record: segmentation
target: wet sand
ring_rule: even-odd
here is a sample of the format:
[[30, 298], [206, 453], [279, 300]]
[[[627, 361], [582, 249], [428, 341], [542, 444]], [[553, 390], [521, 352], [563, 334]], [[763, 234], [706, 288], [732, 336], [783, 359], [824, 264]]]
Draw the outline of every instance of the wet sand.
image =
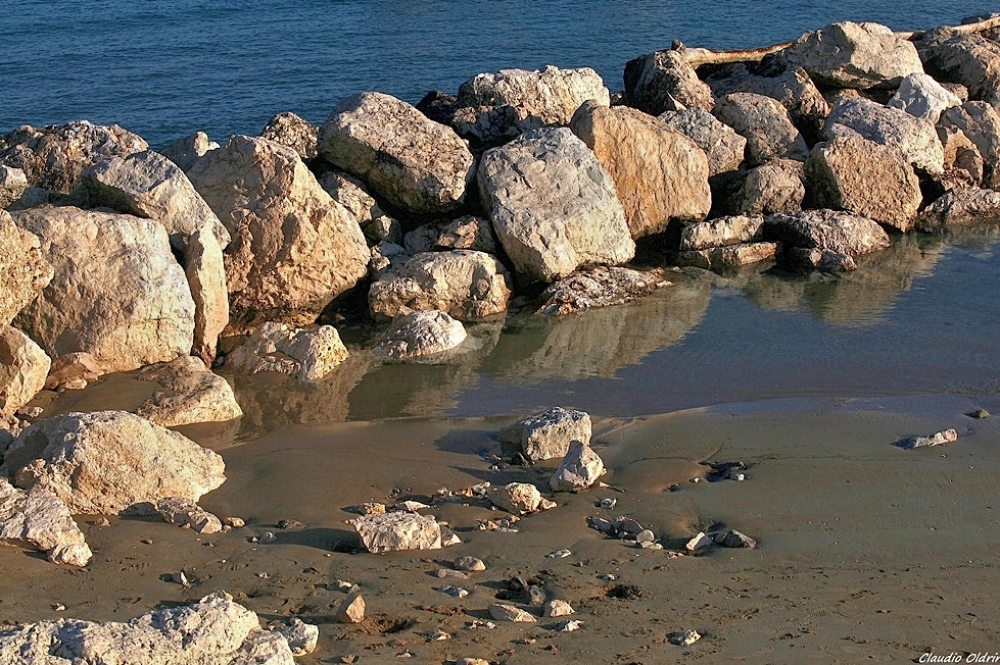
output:
[[[598, 420], [594, 445], [610, 467], [605, 482], [624, 490], [597, 489], [574, 495], [552, 495], [559, 507], [521, 519], [518, 533], [478, 531], [475, 520], [501, 514], [478, 505], [443, 504], [427, 512], [450, 524], [464, 543], [439, 551], [375, 555], [359, 552], [346, 508], [365, 501], [426, 500], [440, 487], [457, 489], [482, 482], [530, 481], [544, 487], [553, 467], [491, 469], [495, 431], [514, 418], [409, 418], [319, 426], [285, 426], [247, 443], [217, 448], [226, 460], [228, 482], [200, 502], [208, 511], [245, 518], [248, 527], [206, 537], [155, 520], [112, 518], [109, 528], [79, 518], [96, 557], [83, 571], [54, 566], [38, 554], [7, 547], [0, 550], [0, 619], [9, 623], [69, 616], [97, 620], [125, 620], [156, 607], [195, 599], [222, 589], [270, 622], [297, 616], [320, 627], [320, 648], [300, 663], [393, 662], [444, 663], [467, 655], [505, 663], [821, 662], [903, 662], [926, 652], [1000, 652], [1000, 565], [1000, 453], [1000, 418], [972, 419], [963, 414], [979, 407], [1000, 413], [1000, 396], [931, 395], [880, 399], [786, 399], [698, 409], [625, 421]], [[586, 527], [587, 515], [635, 517], [675, 550], [698, 531], [720, 521], [759, 540], [756, 550], [715, 549], [706, 556], [671, 558], [666, 551], [637, 550]], [[569, 600], [583, 624], [575, 633], [555, 633], [556, 620], [473, 629], [510, 576], [541, 579], [548, 597]], [[344, 596], [334, 584], [337, 579], [360, 584], [369, 616], [360, 626], [337, 624], [333, 615]], [[961, 439], [948, 447], [902, 451], [895, 441], [955, 426]], [[689, 482], [706, 476], [708, 461], [742, 460], [750, 465], [747, 481]], [[465, 580], [439, 579], [432, 573], [463, 554], [482, 558], [489, 568]], [[705, 637], [690, 648], [671, 645], [666, 635], [692, 627]], [[633, 584], [642, 595], [626, 599], [607, 597], [610, 587]], [[456, 583], [472, 593], [458, 600], [433, 588]], [[189, 590], [165, 579], [182, 568], [193, 583]], [[253, 544], [248, 538], [271, 531], [278, 535], [274, 544]], [[453, 638], [433, 643], [422, 634], [440, 628]], [[594, 505], [605, 496], [619, 500], [613, 512]], [[563, 547], [573, 551], [566, 559], [548, 559], [545, 555]], [[304, 528], [279, 530], [282, 519], [299, 520]], [[211, 448], [213, 440], [189, 434]]]

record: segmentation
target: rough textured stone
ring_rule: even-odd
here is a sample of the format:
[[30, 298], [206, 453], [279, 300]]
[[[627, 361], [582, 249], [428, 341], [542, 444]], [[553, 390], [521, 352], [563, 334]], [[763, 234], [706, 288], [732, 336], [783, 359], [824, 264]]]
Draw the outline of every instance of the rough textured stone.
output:
[[956, 127], [939, 125], [937, 129], [944, 151], [944, 172], [940, 180], [942, 187], [946, 190], [972, 188], [978, 187], [983, 183], [985, 167], [983, 158], [976, 144], [970, 140], [964, 132]]
[[697, 107], [709, 112], [713, 111], [714, 101], [711, 90], [707, 84], [701, 81], [682, 53], [671, 50], [661, 50], [630, 60], [626, 63], [624, 72], [625, 98], [630, 106], [655, 116], [667, 111], [678, 111], [684, 108]]
[[366, 92], [345, 99], [336, 106], [319, 132], [319, 153], [338, 168], [362, 178], [375, 193], [389, 203], [412, 213], [436, 213], [452, 209], [462, 204], [466, 189], [474, 174], [474, 159], [465, 142], [450, 128], [431, 121], [411, 105], [385, 94]]
[[951, 37], [937, 44], [932, 44], [924, 51], [925, 67], [937, 80], [961, 84], [967, 88], [971, 99], [984, 101], [992, 104], [1000, 102], [1000, 44], [977, 34]]
[[0, 540], [20, 545], [30, 546], [48, 554], [50, 561], [84, 567], [91, 559], [92, 553], [66, 505], [45, 488], [36, 487], [27, 492], [13, 487], [5, 478], [0, 478]]
[[916, 48], [911, 42], [895, 35], [890, 28], [874, 23], [839, 22], [829, 25], [819, 30], [805, 33], [781, 54], [790, 64], [804, 68], [813, 79], [824, 86], [863, 89], [875, 87], [897, 87], [901, 78], [913, 73], [923, 73], [923, 67]]
[[172, 254], [165, 229], [156, 221], [125, 215], [66, 207], [56, 208], [46, 207], [17, 212], [14, 223], [40, 237], [42, 254], [54, 267], [54, 278], [35, 301], [20, 313], [16, 323], [52, 357], [81, 351], [93, 354], [105, 372], [123, 371], [189, 354], [193, 342], [195, 306], [185, 275]]
[[801, 209], [806, 194], [804, 166], [802, 162], [790, 159], [777, 159], [747, 170], [738, 179], [739, 186], [728, 203], [729, 210], [735, 214], [752, 215], [795, 212]]
[[74, 514], [153, 514], [153, 504], [163, 497], [181, 497], [195, 501], [224, 482], [224, 461], [216, 453], [202, 448], [182, 435], [154, 424], [138, 416], [119, 411], [69, 413], [36, 422], [17, 437], [5, 454], [4, 469], [15, 472], [15, 484], [21, 488], [43, 487], [58, 496]]
[[138, 376], [140, 380], [154, 382], [161, 388], [137, 409], [137, 414], [161, 426], [172, 427], [196, 423], [223, 422], [242, 417], [243, 413], [228, 382], [207, 369], [201, 360], [190, 356], [182, 356], [168, 363], [143, 369]]
[[271, 118], [260, 133], [260, 138], [270, 140], [286, 146], [296, 151], [302, 160], [311, 160], [317, 156], [318, 130], [319, 128], [291, 112], [282, 112]]
[[711, 209], [711, 193], [708, 182], [710, 172], [706, 154], [695, 142], [661, 121], [637, 110], [626, 107], [611, 108], [587, 101], [578, 109], [571, 122], [571, 130], [594, 151], [598, 161], [611, 176], [631, 234], [635, 238], [663, 232], [671, 221], [701, 221]]
[[294, 618], [288, 626], [284, 627], [272, 628], [271, 631], [278, 634], [285, 639], [294, 656], [301, 656], [313, 653], [318, 646], [319, 630], [317, 626], [305, 623], [300, 619]]
[[145, 151], [122, 157], [111, 157], [88, 167], [81, 172], [81, 180], [87, 189], [92, 203], [111, 208], [124, 213], [156, 220], [162, 224], [170, 236], [173, 248], [184, 249], [191, 234], [206, 228], [214, 234], [220, 246], [224, 247], [230, 243], [230, 235], [217, 216], [198, 193], [182, 170], [163, 155], [152, 151]]
[[203, 156], [208, 152], [220, 148], [219, 144], [210, 140], [207, 134], [201, 130], [189, 136], [175, 140], [157, 152], [169, 159], [186, 172]]
[[80, 184], [80, 175], [84, 168], [110, 157], [122, 157], [149, 149], [148, 144], [140, 137], [116, 125], [108, 126], [95, 125], [86, 121], [76, 121], [63, 125], [52, 125], [36, 129], [29, 126], [23, 126], [0, 138], [0, 163], [23, 170], [26, 174], [29, 185], [60, 193], [67, 194]]
[[215, 593], [192, 604], [155, 610], [124, 623], [113, 622], [103, 623], [66, 619], [23, 624], [0, 631], [0, 664], [35, 663], [47, 665], [77, 665], [83, 663], [126, 665], [294, 665], [294, 660], [287, 642], [278, 632], [261, 630], [258, 615], [233, 601], [229, 594]]
[[[465, 123], [465, 132], [487, 142], [500, 138], [512, 138], [521, 132], [546, 126], [567, 126], [575, 111], [588, 99], [606, 107], [610, 104], [610, 95], [600, 76], [591, 68], [565, 69], [549, 66], [537, 71], [514, 69], [479, 74], [460, 86], [457, 101], [459, 109], [453, 124]], [[467, 118], [461, 113], [473, 109], [473, 115]]]
[[218, 338], [229, 323], [229, 300], [223, 251], [214, 233], [207, 229], [200, 229], [189, 237], [184, 250], [184, 266], [185, 274], [195, 305], [193, 343], [191, 352], [210, 365], [216, 357]]
[[50, 358], [31, 339], [15, 328], [8, 326], [0, 326], [0, 414], [11, 414], [28, 402], [44, 387], [51, 364]]
[[912, 167], [899, 149], [890, 145], [881, 145], [858, 136], [837, 138], [828, 143], [817, 144], [805, 166], [813, 203], [819, 207], [842, 210], [875, 220], [904, 232], [912, 228], [922, 201], [920, 183]]
[[454, 220], [440, 229], [435, 245], [436, 247], [449, 249], [464, 249], [496, 255], [499, 250], [499, 246], [491, 224], [488, 219], [472, 216], [464, 216]]
[[487, 151], [482, 158], [478, 174], [479, 190], [497, 236], [519, 275], [530, 281], [547, 281], [568, 275], [584, 264], [622, 264], [634, 257], [635, 247], [611, 177], [602, 167], [592, 151], [567, 128], [535, 130], [528, 132], [509, 144]]
[[709, 177], [738, 169], [743, 161], [747, 141], [729, 126], [721, 122], [710, 113], [697, 107], [676, 111], [668, 111], [657, 117], [695, 142], [707, 155], [709, 167]]
[[349, 623], [347, 624], [359, 623], [364, 620], [366, 608], [366, 604], [363, 597], [359, 594], [354, 594], [343, 600], [336, 613], [338, 623]]
[[349, 356], [335, 327], [326, 325], [320, 326], [314, 330], [291, 329], [287, 325], [275, 322], [270, 322], [262, 325], [251, 335], [250, 339], [227, 356], [226, 364], [237, 371], [247, 374], [256, 374], [262, 372], [275, 372], [290, 375], [299, 380], [313, 381], [321, 379], [332, 371]]
[[519, 622], [526, 622], [530, 623], [538, 621], [531, 613], [512, 605], [499, 603], [494, 603], [489, 606], [489, 611], [490, 615], [493, 619], [498, 621]]
[[542, 499], [540, 492], [532, 483], [510, 483], [502, 486], [490, 487], [486, 497], [496, 506], [512, 514], [520, 515], [537, 511]]
[[830, 273], [850, 272], [858, 268], [856, 261], [850, 255], [828, 249], [794, 247], [786, 249], [783, 253], [783, 263], [792, 269], [808, 272], [814, 270]]
[[1000, 220], [1000, 192], [977, 188], [971, 189], [949, 191], [924, 209], [917, 220], [917, 228], [922, 231], [929, 232], [937, 231], [944, 227], [987, 221]]
[[391, 269], [370, 286], [369, 303], [372, 314], [377, 317], [393, 318], [399, 314], [415, 311], [440, 310], [461, 321], [481, 319], [506, 311], [510, 290], [508, 286], [508, 273], [496, 258], [485, 253], [466, 250], [456, 250], [449, 252], [435, 252], [418, 254], [396, 269]]
[[754, 242], [728, 246], [680, 252], [675, 258], [677, 265], [697, 267], [719, 273], [724, 273], [738, 268], [747, 265], [774, 260], [778, 250], [778, 244], [774, 242]]
[[717, 102], [714, 113], [716, 117], [747, 139], [746, 159], [749, 166], [759, 165], [771, 160], [784, 158], [804, 161], [808, 155], [808, 148], [803, 137], [792, 123], [785, 108], [777, 101], [771, 98], [751, 93], [733, 93], [720, 98]]
[[463, 343], [468, 336], [464, 326], [445, 312], [430, 310], [397, 316], [373, 350], [376, 355], [400, 360], [438, 355], [453, 349]]
[[790, 214], [771, 215], [765, 218], [765, 232], [770, 237], [776, 237], [791, 247], [827, 249], [852, 256], [856, 256], [885, 249], [890, 245], [890, 239], [884, 230], [873, 220], [844, 212], [822, 209]]
[[81, 389], [85, 388], [88, 383], [100, 377], [103, 373], [99, 363], [90, 353], [76, 352], [59, 356], [52, 360], [49, 374], [45, 382], [44, 388], [48, 390]]
[[587, 444], [591, 441], [592, 427], [590, 416], [586, 412], [560, 407], [554, 407], [520, 420], [500, 430], [497, 435], [503, 447], [505, 456], [520, 454], [530, 461], [563, 458], [569, 450], [570, 442], [576, 440]]
[[543, 611], [544, 616], [548, 618], [554, 618], [571, 615], [575, 613], [575, 611], [569, 603], [564, 600], [559, 599], [555, 599], [545, 604]]
[[926, 120], [914, 117], [902, 110], [884, 106], [868, 99], [860, 98], [840, 101], [832, 110], [823, 131], [826, 140], [832, 140], [838, 136], [848, 136], [855, 134], [880, 144], [897, 147], [917, 171], [922, 171], [933, 177], [939, 177], [943, 172], [944, 154], [933, 124]]
[[721, 217], [686, 226], [682, 231], [680, 245], [681, 251], [696, 250], [734, 245], [760, 239], [764, 220], [763, 215], [740, 216]]
[[943, 87], [929, 75], [921, 73], [913, 73], [903, 78], [897, 90], [888, 102], [887, 106], [901, 109], [915, 117], [922, 118], [936, 124], [945, 109], [963, 104], [961, 99]]
[[433, 516], [426, 516], [409, 512], [393, 512], [389, 513], [367, 515], [357, 518], [352, 522], [360, 537], [365, 548], [371, 553], [381, 553], [393, 551], [438, 549], [442, 548], [440, 527]]
[[614, 266], [612, 267], [595, 267], [578, 271], [549, 285], [541, 296], [544, 302], [538, 309], [536, 313], [550, 315], [564, 315], [601, 307], [624, 304], [649, 294], [662, 287], [670, 285], [663, 270], [658, 269], [643, 271]]
[[28, 187], [28, 183], [26, 175], [23, 170], [4, 165], [0, 165], [0, 208], [6, 208], [12, 203], [20, 198]]
[[549, 485], [553, 491], [574, 492], [580, 491], [590, 488], [605, 472], [604, 462], [596, 452], [586, 443], [575, 440], [570, 443], [569, 449], [560, 466], [550, 480]]
[[50, 282], [53, 276], [53, 266], [45, 259], [40, 251], [40, 240], [29, 232], [17, 227], [9, 213], [0, 209], [0, 275], [3, 275], [3, 287], [0, 291], [0, 326], [7, 326], [21, 310], [35, 299]]
[[370, 254], [358, 223], [324, 191], [294, 150], [264, 139], [236, 136], [219, 149], [206, 154], [188, 173], [189, 178], [232, 235], [233, 241], [225, 250], [226, 277], [229, 291], [231, 327], [236, 333], [248, 330], [263, 321], [275, 320], [295, 325], [311, 324], [326, 305], [365, 276]]
[[156, 502], [156, 512], [168, 523], [190, 528], [200, 534], [211, 534], [221, 532], [223, 527], [218, 517], [204, 510], [194, 502], [184, 498], [174, 497], [166, 497]]
[[976, 146], [983, 160], [983, 186], [992, 189], [1000, 189], [1000, 113], [992, 106], [984, 102], [970, 101], [959, 106], [947, 109], [942, 115], [940, 122], [941, 127], [961, 130]]
[[368, 192], [362, 182], [353, 176], [336, 170], [324, 172], [319, 178], [319, 183], [328, 194], [357, 220], [367, 238], [374, 243], [386, 240], [399, 244], [402, 239], [402, 230], [399, 222], [387, 215], [376, 201]]

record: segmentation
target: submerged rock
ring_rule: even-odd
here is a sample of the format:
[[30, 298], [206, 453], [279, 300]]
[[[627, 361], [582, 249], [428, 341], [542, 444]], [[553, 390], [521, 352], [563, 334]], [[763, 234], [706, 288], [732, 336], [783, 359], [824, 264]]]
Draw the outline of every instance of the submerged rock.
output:
[[550, 315], [565, 315], [595, 308], [624, 304], [649, 294], [662, 287], [669, 286], [670, 282], [666, 280], [666, 273], [660, 269], [641, 271], [618, 266], [598, 267], [579, 270], [549, 285], [542, 294], [543, 303], [538, 309], [536, 313]]
[[550, 480], [549, 484], [552, 491], [573, 492], [581, 491], [591, 487], [605, 472], [605, 466], [603, 461], [597, 453], [585, 443], [574, 440], [569, 444], [569, 449], [560, 466]]
[[520, 420], [500, 430], [498, 434], [505, 456], [523, 455], [527, 460], [534, 461], [562, 458], [568, 453], [572, 441], [578, 441], [589, 445], [592, 433], [591, 417], [586, 412], [560, 407], [554, 407]]
[[393, 551], [442, 549], [441, 528], [433, 516], [425, 516], [409, 512], [394, 512], [388, 513], [367, 515], [354, 519], [352, 523], [359, 535], [365, 548], [372, 553], [383, 553]]
[[984, 189], [950, 190], [924, 209], [917, 220], [917, 227], [920, 231], [933, 232], [946, 227], [1000, 219], [1000, 192]]
[[465, 327], [446, 313], [434, 310], [406, 314], [396, 317], [390, 327], [374, 348], [374, 354], [398, 360], [421, 358], [438, 355], [453, 349], [463, 343], [467, 337]]
[[168, 363], [143, 369], [138, 376], [139, 380], [154, 382], [162, 388], [136, 410], [138, 415], [164, 427], [174, 427], [193, 423], [224, 422], [242, 417], [243, 413], [228, 382], [223, 378], [206, 369], [202, 361], [190, 356], [182, 356]]
[[348, 358], [348, 353], [335, 327], [324, 325], [313, 330], [293, 329], [282, 323], [270, 322], [262, 325], [251, 335], [250, 339], [227, 356], [227, 365], [242, 373], [253, 374], [264, 372], [273, 372], [290, 375], [299, 380], [308, 381], [320, 380]]
[[71, 515], [69, 508], [51, 492], [41, 487], [35, 487], [28, 492], [15, 488], [4, 478], [0, 477], [0, 542], [8, 542], [19, 545], [32, 547], [48, 554], [49, 560], [55, 563], [64, 563], [76, 566], [85, 566], [91, 559], [92, 553], [82, 533]]
[[699, 250], [683, 251], [674, 256], [677, 265], [697, 267], [719, 273], [723, 273], [747, 265], [773, 260], [777, 255], [779, 247], [778, 243], [772, 242], [754, 242]]

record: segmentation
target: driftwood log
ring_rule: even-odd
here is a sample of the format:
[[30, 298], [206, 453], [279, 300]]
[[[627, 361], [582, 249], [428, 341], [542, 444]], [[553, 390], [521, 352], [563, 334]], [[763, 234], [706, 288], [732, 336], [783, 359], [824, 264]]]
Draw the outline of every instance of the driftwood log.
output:
[[[686, 61], [694, 68], [704, 65], [744, 62], [758, 62], [766, 56], [780, 51], [792, 45], [792, 40], [778, 44], [751, 49], [735, 50], [722, 50], [716, 51], [704, 48], [686, 48], [682, 46], [673, 50], [682, 50]], [[1000, 15], [993, 15], [987, 18], [970, 23], [953, 26], [944, 26], [936, 30], [944, 30], [951, 35], [968, 35], [1000, 27]], [[905, 31], [895, 33], [898, 37], [910, 41], [918, 41], [931, 31]]]

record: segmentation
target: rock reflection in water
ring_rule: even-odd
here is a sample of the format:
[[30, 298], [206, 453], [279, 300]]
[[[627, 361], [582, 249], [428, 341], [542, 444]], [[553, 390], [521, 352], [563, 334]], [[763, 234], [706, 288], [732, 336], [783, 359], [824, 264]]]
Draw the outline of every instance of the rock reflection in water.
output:
[[528, 382], [554, 378], [569, 381], [591, 376], [612, 377], [622, 367], [638, 364], [651, 352], [677, 344], [702, 318], [712, 295], [708, 280], [693, 279], [682, 273], [671, 273], [668, 277], [676, 284], [626, 305], [600, 308], [561, 317], [531, 315], [510, 320], [495, 350], [484, 363], [483, 373], [502, 381], [521, 384]]

